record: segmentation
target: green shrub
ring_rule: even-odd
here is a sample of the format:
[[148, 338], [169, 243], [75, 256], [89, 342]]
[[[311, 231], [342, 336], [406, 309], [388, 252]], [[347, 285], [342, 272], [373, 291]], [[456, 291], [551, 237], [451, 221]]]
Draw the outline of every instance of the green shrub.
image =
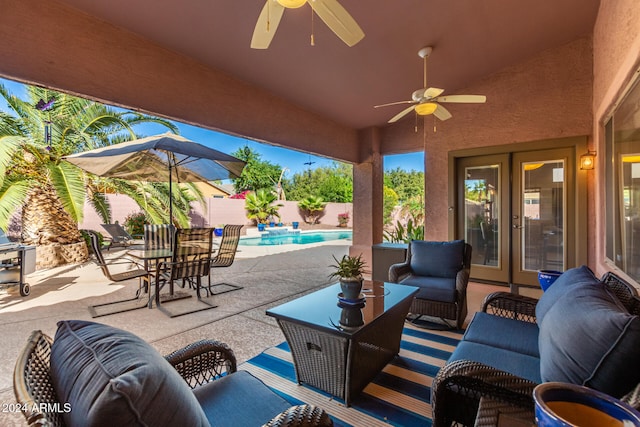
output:
[[143, 212], [138, 212], [130, 214], [125, 218], [124, 223], [124, 227], [127, 232], [133, 237], [142, 236], [144, 235], [144, 225], [149, 223], [149, 222], [146, 216]]

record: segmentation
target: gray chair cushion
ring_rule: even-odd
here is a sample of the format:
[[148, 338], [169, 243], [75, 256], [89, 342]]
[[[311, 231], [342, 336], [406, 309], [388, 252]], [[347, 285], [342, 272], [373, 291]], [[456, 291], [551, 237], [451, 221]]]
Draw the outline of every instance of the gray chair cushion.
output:
[[68, 426], [164, 426], [209, 426], [208, 421], [192, 391], [175, 369], [152, 347], [134, 334], [106, 325], [85, 321], [72, 320], [59, 322], [51, 352], [51, 377], [59, 401], [69, 403], [73, 410], [62, 415]]
[[456, 287], [456, 278], [447, 278], [424, 276], [418, 276], [411, 274], [400, 282], [401, 284], [419, 287], [420, 289], [414, 298], [444, 302], [455, 302], [457, 294]]
[[289, 408], [291, 404], [273, 392], [261, 381], [246, 371], [241, 370], [195, 389], [194, 393], [201, 405], [211, 425], [215, 427], [261, 426], [283, 411]]
[[473, 360], [522, 378], [527, 379], [535, 383], [541, 383], [540, 374], [540, 360], [536, 357], [511, 351], [506, 349], [496, 348], [489, 345], [468, 341], [461, 341], [456, 347], [449, 359], [447, 363], [458, 360]]
[[585, 385], [618, 398], [625, 394], [640, 382], [640, 318], [628, 313], [615, 296], [610, 293], [604, 284], [600, 283], [590, 286], [574, 287], [572, 291], [560, 298], [547, 312], [540, 327], [539, 346], [541, 361], [541, 376], [544, 381], [557, 381]]
[[475, 342], [528, 355], [539, 358], [538, 341], [539, 329], [536, 323], [522, 321], [503, 317], [481, 312], [477, 312], [470, 323], [463, 337], [464, 340]]
[[574, 287], [579, 286], [591, 285], [599, 283], [599, 281], [588, 266], [583, 266], [567, 270], [544, 292], [536, 306], [536, 321], [540, 327], [544, 317], [549, 310], [562, 296], [571, 291]]
[[415, 240], [410, 242], [411, 248], [411, 254], [410, 267], [414, 274], [421, 276], [425, 276], [455, 278], [458, 271], [462, 270], [465, 244], [464, 240], [456, 240], [448, 242], [440, 242]]

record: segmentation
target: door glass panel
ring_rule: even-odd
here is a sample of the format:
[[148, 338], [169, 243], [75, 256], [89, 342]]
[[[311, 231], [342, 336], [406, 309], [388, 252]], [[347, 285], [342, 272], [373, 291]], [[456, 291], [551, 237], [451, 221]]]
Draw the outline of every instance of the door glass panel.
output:
[[472, 262], [473, 264], [491, 267], [499, 267], [500, 254], [499, 233], [500, 208], [499, 204], [500, 198], [499, 178], [500, 174], [499, 165], [469, 167], [465, 168], [465, 201], [464, 205], [465, 221], [465, 240], [474, 247]]
[[523, 220], [521, 227], [521, 262], [524, 270], [536, 271], [543, 269], [564, 271], [564, 243], [565, 169], [563, 160], [531, 162], [522, 162], [522, 181], [523, 185], [521, 197], [522, 204], [521, 209]]

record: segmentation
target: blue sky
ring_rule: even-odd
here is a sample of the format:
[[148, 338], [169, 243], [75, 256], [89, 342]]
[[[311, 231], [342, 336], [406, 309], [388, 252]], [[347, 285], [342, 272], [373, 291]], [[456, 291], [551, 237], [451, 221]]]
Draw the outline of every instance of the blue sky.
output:
[[[282, 148], [197, 127], [174, 121], [180, 130], [180, 134], [187, 138], [211, 147], [220, 151], [231, 154], [239, 148], [248, 145], [261, 155], [262, 159], [289, 169], [285, 176], [290, 177], [309, 168], [313, 169], [324, 166], [330, 166], [334, 160], [297, 151]], [[400, 168], [409, 171], [413, 170], [424, 171], [424, 157], [423, 152], [385, 156], [384, 161], [385, 170]], [[12, 93], [20, 97], [24, 97], [24, 85], [10, 80], [0, 79], [0, 83], [7, 87]], [[138, 133], [149, 135], [165, 132], [165, 127], [149, 125], [145, 129], [144, 125], [138, 128]], [[2, 104], [0, 108], [6, 109], [6, 105]]]

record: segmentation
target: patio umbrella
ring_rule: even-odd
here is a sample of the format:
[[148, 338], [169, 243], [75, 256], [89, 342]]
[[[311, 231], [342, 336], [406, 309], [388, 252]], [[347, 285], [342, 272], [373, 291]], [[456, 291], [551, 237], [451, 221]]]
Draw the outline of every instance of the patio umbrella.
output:
[[202, 182], [239, 177], [246, 163], [237, 158], [171, 133], [165, 133], [66, 156], [64, 159], [86, 171], [99, 176], [153, 182], [168, 182], [170, 194], [170, 222], [172, 218], [172, 204], [171, 189], [173, 181], [180, 182]]

